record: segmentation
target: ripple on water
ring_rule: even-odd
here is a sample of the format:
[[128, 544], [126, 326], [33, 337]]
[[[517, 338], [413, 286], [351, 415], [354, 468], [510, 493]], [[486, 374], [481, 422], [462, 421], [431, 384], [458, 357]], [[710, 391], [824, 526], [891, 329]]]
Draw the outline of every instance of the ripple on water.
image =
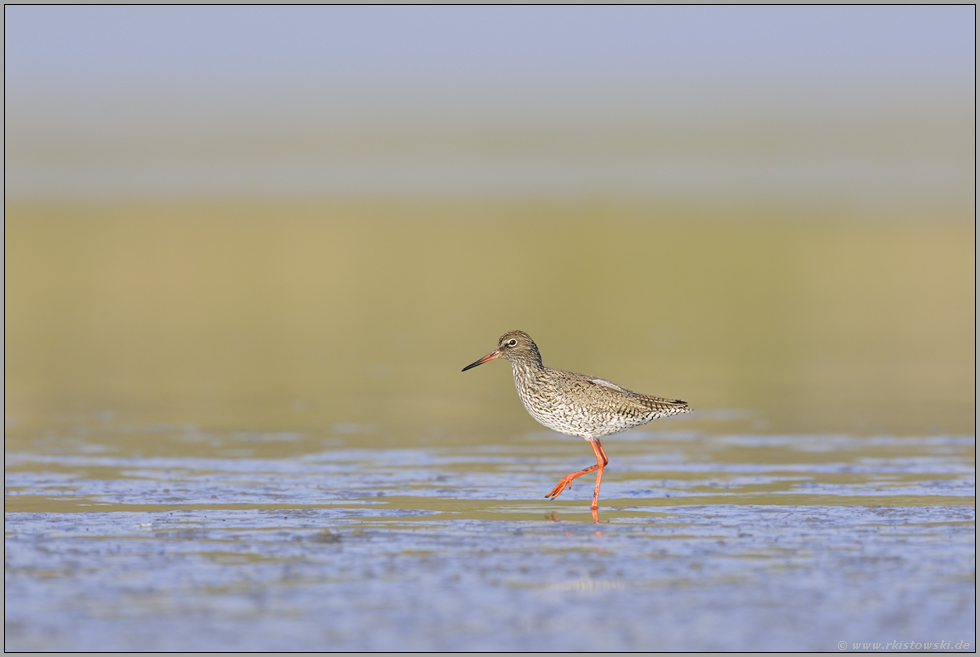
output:
[[975, 641], [975, 478], [972, 439], [827, 439], [835, 450], [810, 450], [820, 437], [729, 437], [608, 443], [612, 463], [604, 479], [600, 526], [591, 523], [588, 482], [553, 502], [540, 498], [562, 474], [587, 465], [581, 442], [543, 440], [520, 447], [371, 450], [340, 449], [288, 458], [142, 458], [95, 452], [60, 455], [10, 454], [6, 455], [5, 617], [7, 650], [836, 650], [838, 641]]

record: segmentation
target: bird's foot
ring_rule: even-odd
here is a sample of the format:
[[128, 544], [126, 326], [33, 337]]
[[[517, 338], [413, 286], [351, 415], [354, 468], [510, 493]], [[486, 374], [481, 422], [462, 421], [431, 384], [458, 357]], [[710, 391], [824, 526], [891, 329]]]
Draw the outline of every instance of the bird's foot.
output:
[[579, 473], [575, 473], [564, 476], [562, 479], [550, 493], [545, 496], [545, 498], [555, 499], [559, 495], [566, 489], [571, 487], [571, 483], [573, 480]]

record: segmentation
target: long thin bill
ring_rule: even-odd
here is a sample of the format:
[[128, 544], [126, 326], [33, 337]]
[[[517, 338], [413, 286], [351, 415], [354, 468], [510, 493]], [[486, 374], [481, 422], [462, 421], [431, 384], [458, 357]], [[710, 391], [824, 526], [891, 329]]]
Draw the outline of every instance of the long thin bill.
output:
[[470, 364], [462, 369], [463, 372], [482, 364], [500, 357], [500, 353], [495, 350], [482, 358]]

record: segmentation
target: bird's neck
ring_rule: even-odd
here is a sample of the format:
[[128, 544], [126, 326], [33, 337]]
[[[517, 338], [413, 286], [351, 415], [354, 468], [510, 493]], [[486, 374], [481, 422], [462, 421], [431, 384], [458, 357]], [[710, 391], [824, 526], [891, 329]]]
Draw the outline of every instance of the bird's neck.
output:
[[537, 378], [537, 375], [544, 370], [543, 365], [540, 360], [513, 360], [511, 364], [514, 377], [516, 382], [530, 382]]

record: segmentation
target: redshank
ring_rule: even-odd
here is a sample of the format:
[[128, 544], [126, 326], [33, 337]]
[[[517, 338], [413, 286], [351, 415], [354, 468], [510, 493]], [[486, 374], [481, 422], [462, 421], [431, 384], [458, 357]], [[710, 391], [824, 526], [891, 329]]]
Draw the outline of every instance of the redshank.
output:
[[527, 333], [514, 330], [501, 335], [495, 350], [464, 368], [463, 372], [499, 357], [510, 361], [518, 394], [529, 414], [541, 424], [563, 434], [581, 437], [589, 441], [597, 460], [594, 466], [566, 475], [546, 497], [554, 499], [569, 487], [576, 477], [598, 470], [591, 507], [595, 515], [603, 469], [609, 463], [599, 438], [636, 427], [656, 419], [690, 411], [686, 402], [678, 399], [669, 399], [639, 394], [599, 377], [544, 367], [538, 347]]

